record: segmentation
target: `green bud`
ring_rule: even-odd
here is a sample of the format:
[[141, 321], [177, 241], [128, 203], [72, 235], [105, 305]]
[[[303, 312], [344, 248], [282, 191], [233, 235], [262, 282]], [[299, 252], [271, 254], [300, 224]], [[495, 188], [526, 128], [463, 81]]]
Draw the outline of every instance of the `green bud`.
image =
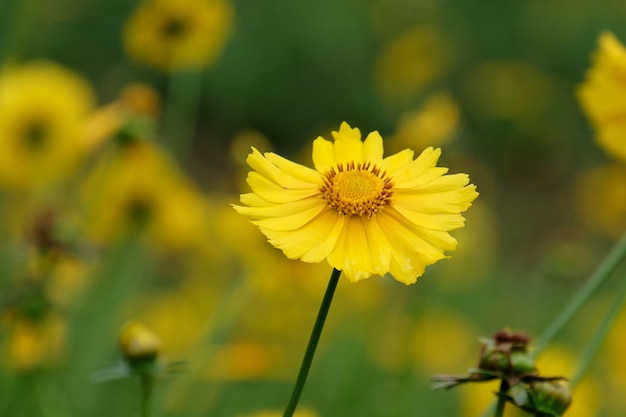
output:
[[567, 409], [571, 403], [572, 397], [569, 386], [563, 380], [557, 380], [553, 381], [537, 381], [532, 383], [529, 391], [530, 397], [527, 406], [528, 410], [551, 416], [561, 416]]
[[520, 343], [517, 339], [521, 339], [520, 335], [514, 334], [507, 334], [508, 338], [503, 336], [504, 332], [498, 332], [494, 338], [486, 340], [483, 343], [479, 365], [480, 369], [492, 371], [504, 377], [518, 377], [536, 372], [535, 362], [528, 352], [526, 343]]

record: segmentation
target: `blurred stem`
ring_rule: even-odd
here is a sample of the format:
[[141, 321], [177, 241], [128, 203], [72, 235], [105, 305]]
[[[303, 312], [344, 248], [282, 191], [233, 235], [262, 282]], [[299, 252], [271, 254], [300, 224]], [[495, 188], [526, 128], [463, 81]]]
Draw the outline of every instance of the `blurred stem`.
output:
[[150, 372], [140, 372], [141, 388], [141, 417], [151, 417], [151, 408], [152, 396], [154, 385], [153, 374]]
[[282, 417], [291, 417], [295, 411], [307, 377], [312, 361], [325, 321], [341, 272], [341, 270], [333, 269], [332, 273], [313, 328], [311, 334], [294, 388], [290, 400]]
[[501, 382], [500, 389], [498, 393], [498, 400], [496, 406], [495, 412], [494, 413], [494, 417], [501, 417], [504, 415], [504, 411], [506, 403], [506, 395], [509, 388], [508, 384], [506, 380], [502, 379]]
[[608, 333], [615, 321], [624, 304], [626, 297], [626, 279], [622, 279], [616, 295], [615, 299], [601, 322], [598, 326], [595, 332], [581, 354], [578, 367], [575, 373], [570, 379], [570, 383], [572, 387], [577, 384], [587, 369], [599, 350]]
[[617, 268], [626, 255], [626, 234], [624, 234], [586, 282], [557, 316], [539, 338], [536, 343], [536, 352], [538, 353], [547, 346], [589, 299], [597, 289]]
[[182, 161], [189, 156], [195, 132], [202, 93], [202, 83], [203, 71], [193, 70], [180, 70], [172, 72], [169, 76], [167, 99], [165, 104], [164, 125], [163, 130], [167, 146], [175, 157]]

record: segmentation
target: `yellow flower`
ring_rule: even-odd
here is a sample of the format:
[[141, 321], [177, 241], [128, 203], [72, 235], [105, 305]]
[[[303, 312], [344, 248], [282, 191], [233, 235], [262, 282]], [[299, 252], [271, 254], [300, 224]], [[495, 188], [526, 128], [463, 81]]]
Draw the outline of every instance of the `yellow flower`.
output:
[[97, 243], [104, 244], [114, 242], [133, 233], [146, 238], [151, 247], [162, 250], [177, 250], [197, 248], [205, 241], [205, 199], [192, 182], [183, 174], [172, 160], [157, 146], [146, 140], [138, 140], [105, 156], [87, 178], [84, 185], [85, 193], [86, 215], [85, 222], [86, 234]]
[[8, 67], [0, 73], [0, 185], [15, 188], [29, 188], [49, 183], [62, 178], [71, 172], [80, 160], [82, 149], [80, 145], [81, 130], [84, 119], [92, 108], [94, 101], [93, 93], [88, 83], [77, 74], [56, 64], [45, 62], [36, 62], [25, 65]]
[[389, 272], [397, 280], [407, 284], [414, 283], [427, 266], [445, 257], [444, 251], [454, 250], [457, 242], [447, 231], [462, 227], [465, 221], [461, 214], [478, 195], [466, 174], [445, 175], [448, 169], [435, 166], [441, 151], [428, 148], [414, 161], [414, 152], [408, 149], [383, 159], [383, 141], [378, 132], [371, 132], [363, 142], [360, 131], [343, 122], [338, 132], [332, 132], [334, 143], [319, 136], [313, 143], [313, 169], [294, 163], [274, 153], [262, 154], [254, 148], [247, 161], [253, 171], [248, 174], [248, 183], [254, 192], [241, 195], [242, 206], [234, 206], [238, 212], [252, 219], [272, 245], [282, 250], [288, 258], [311, 262], [320, 262], [326, 258], [331, 266], [342, 271], [350, 281], [358, 281], [374, 274], [383, 275]]
[[599, 50], [593, 55], [593, 65], [587, 73], [585, 82], [581, 84], [578, 90], [578, 97], [581, 105], [596, 130], [596, 140], [601, 148], [616, 158], [626, 162], [626, 102], [623, 97], [626, 93], [626, 49], [612, 33], [606, 32], [599, 37]]
[[2, 331], [5, 337], [0, 348], [2, 355], [3, 364], [9, 368], [20, 371], [26, 371], [49, 365], [53, 365], [60, 360], [65, 346], [66, 330], [66, 323], [64, 318], [57, 314], [48, 314], [39, 320], [35, 321], [19, 316], [15, 316], [9, 319], [8, 328], [3, 328]]
[[396, 132], [391, 140], [397, 145], [419, 149], [425, 148], [428, 146], [442, 146], [447, 144], [452, 141], [460, 124], [460, 111], [458, 106], [454, 99], [447, 93], [440, 92], [430, 96], [421, 108], [409, 110], [402, 114], [398, 122]]
[[387, 99], [404, 101], [413, 99], [425, 86], [439, 78], [446, 72], [450, 61], [449, 52], [450, 48], [446, 47], [446, 42], [441, 33], [436, 28], [428, 26], [418, 26], [390, 41], [383, 49], [375, 64], [374, 73], [374, 80], [379, 90]]
[[[596, 166], [581, 173], [575, 183], [575, 194], [578, 211], [581, 219], [587, 226], [608, 236], [618, 238], [626, 229], [626, 182], [626, 167], [616, 163]], [[598, 207], [603, 208], [598, 211]]]
[[142, 3], [129, 20], [125, 28], [124, 41], [127, 52], [135, 60], [166, 71], [188, 68], [204, 68], [215, 60], [223, 48], [232, 23], [232, 8], [225, 0], [147, 0]]

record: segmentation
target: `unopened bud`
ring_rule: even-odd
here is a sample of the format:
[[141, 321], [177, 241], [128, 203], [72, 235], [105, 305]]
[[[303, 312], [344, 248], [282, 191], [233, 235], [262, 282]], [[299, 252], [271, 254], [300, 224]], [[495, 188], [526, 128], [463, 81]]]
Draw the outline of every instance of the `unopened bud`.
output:
[[532, 411], [552, 416], [561, 416], [567, 409], [571, 403], [572, 397], [569, 386], [563, 380], [557, 380], [553, 381], [537, 381], [532, 383], [529, 391], [530, 397], [526, 408]]
[[488, 339], [483, 342], [479, 364], [479, 369], [487, 370], [495, 372], [503, 377], [516, 377], [534, 373], [536, 372], [535, 362], [528, 352], [528, 346], [529, 339], [526, 335], [519, 333], [513, 333], [505, 331], [500, 331], [495, 334], [492, 339]]
[[138, 322], [132, 321], [127, 323], [123, 326], [119, 335], [119, 346], [122, 354], [131, 364], [137, 361], [154, 361], [159, 353], [160, 345], [160, 341], [154, 333], [142, 324]]

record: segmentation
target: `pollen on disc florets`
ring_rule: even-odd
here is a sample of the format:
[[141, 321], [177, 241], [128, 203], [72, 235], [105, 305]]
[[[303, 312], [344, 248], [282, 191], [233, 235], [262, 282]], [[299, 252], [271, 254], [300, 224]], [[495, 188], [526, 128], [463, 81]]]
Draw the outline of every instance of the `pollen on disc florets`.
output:
[[347, 215], [351, 214], [369, 217], [374, 215], [390, 202], [393, 185], [390, 178], [376, 166], [368, 162], [364, 163], [349, 162], [345, 166], [341, 163], [325, 174], [320, 191], [321, 198], [327, 202], [329, 206], [337, 210], [340, 214]]

